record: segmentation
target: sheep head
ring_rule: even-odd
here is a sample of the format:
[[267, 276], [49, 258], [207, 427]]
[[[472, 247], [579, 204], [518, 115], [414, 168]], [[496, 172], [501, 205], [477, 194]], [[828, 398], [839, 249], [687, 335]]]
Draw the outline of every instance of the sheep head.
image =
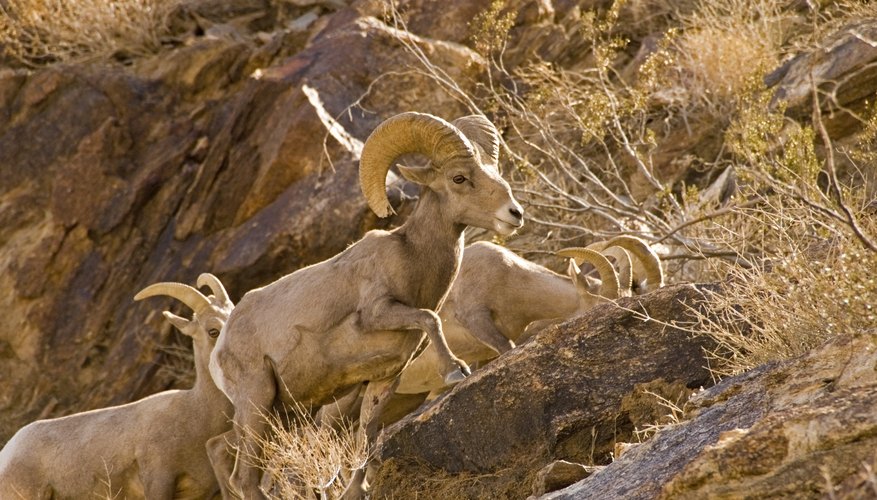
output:
[[513, 197], [508, 183], [500, 176], [498, 169], [499, 133], [483, 115], [473, 115], [457, 119], [452, 123], [428, 114], [410, 112], [397, 115], [385, 121], [374, 130], [363, 147], [360, 165], [360, 181], [363, 192], [372, 210], [381, 218], [394, 213], [387, 199], [385, 182], [388, 170], [400, 156], [411, 153], [418, 153], [430, 158], [430, 163], [425, 167], [398, 166], [404, 178], [426, 187], [439, 195], [455, 223], [490, 229], [504, 235], [510, 234], [523, 225], [523, 210]]
[[176, 315], [168, 311], [163, 312], [164, 317], [174, 326], [185, 335], [192, 337], [195, 351], [196, 363], [202, 363], [206, 367], [213, 347], [234, 306], [220, 281], [210, 273], [202, 273], [196, 282], [199, 287], [208, 286], [213, 294], [206, 296], [194, 287], [180, 283], [168, 282], [156, 283], [145, 288], [136, 294], [134, 299], [139, 301], [146, 298], [158, 296], [168, 296], [178, 300], [191, 309], [194, 313], [191, 320]]

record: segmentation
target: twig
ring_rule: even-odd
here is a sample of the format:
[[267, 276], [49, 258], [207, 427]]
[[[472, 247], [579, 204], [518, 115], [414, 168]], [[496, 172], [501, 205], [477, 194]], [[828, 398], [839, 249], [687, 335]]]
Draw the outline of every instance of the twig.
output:
[[850, 208], [845, 204], [839, 181], [837, 177], [836, 172], [833, 150], [833, 146], [822, 119], [821, 110], [812, 72], [810, 73], [810, 82], [813, 89], [813, 122], [817, 127], [826, 150], [826, 167], [829, 178], [829, 187], [834, 194], [836, 202], [846, 216], [846, 221], [857, 237], [867, 248], [873, 252], [877, 252], [877, 245], [863, 232]]

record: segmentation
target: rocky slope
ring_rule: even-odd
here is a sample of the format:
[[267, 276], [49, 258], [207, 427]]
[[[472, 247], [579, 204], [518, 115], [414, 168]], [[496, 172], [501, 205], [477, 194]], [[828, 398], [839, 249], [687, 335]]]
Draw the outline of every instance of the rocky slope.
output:
[[[525, 498], [530, 494], [535, 472], [557, 460], [590, 465], [608, 462], [617, 442], [633, 440], [634, 431], [661, 420], [667, 410], [659, 402], [659, 397], [682, 404], [695, 389], [712, 384], [703, 348], [712, 346], [708, 339], [694, 336], [672, 324], [690, 322], [703, 297], [698, 287], [679, 284], [639, 298], [621, 299], [617, 304], [604, 304], [567, 323], [545, 330], [520, 347], [498, 358], [419, 412], [384, 430], [380, 455], [381, 464], [375, 483], [375, 494], [378, 498], [442, 492], [440, 498]], [[444, 484], [437, 486], [435, 478], [441, 478]]]
[[839, 338], [799, 358], [764, 366], [744, 375], [727, 379], [716, 386], [695, 395], [686, 406], [686, 421], [663, 431], [651, 440], [636, 447], [598, 473], [545, 499], [606, 498], [644, 499], [649, 498], [874, 498], [877, 493], [874, 471], [877, 461], [877, 330], [853, 337]]
[[[597, 308], [572, 321], [540, 333], [533, 340], [504, 355], [443, 396], [384, 431], [375, 488], [377, 498], [423, 494], [439, 498], [525, 498], [533, 493], [547, 499], [756, 498], [873, 498], [877, 493], [874, 471], [877, 458], [877, 330], [837, 338], [799, 358], [769, 364], [709, 388], [712, 383], [703, 349], [711, 343], [670, 325], [690, 322], [701, 297], [697, 287], [678, 286]], [[657, 423], [659, 432], [640, 445], [641, 433]], [[677, 412], [667, 402], [681, 405], [693, 395]]]
[[[379, 1], [204, 1], [178, 11], [167, 50], [155, 56], [104, 63], [58, 65], [31, 71], [0, 67], [0, 366], [0, 444], [29, 420], [130, 401], [180, 382], [161, 368], [170, 362], [165, 347], [180, 341], [157, 313], [172, 302], [132, 303], [133, 294], [151, 282], [172, 280], [191, 283], [204, 270], [218, 274], [236, 300], [245, 291], [336, 253], [368, 229], [398, 222], [376, 220], [363, 203], [357, 183], [357, 148], [376, 124], [399, 111], [420, 110], [451, 118], [466, 113], [464, 105], [417, 71], [418, 61], [406, 44], [413, 44], [472, 93], [487, 64], [472, 48], [469, 23], [485, 6], [485, 2], [408, 0], [398, 3], [410, 34], [394, 25]], [[636, 429], [667, 420], [653, 393], [675, 401], [710, 381], [702, 351], [706, 342], [660, 322], [686, 316], [680, 306], [697, 298], [697, 287], [681, 286], [600, 309], [539, 335], [384, 434], [376, 491], [404, 497], [421, 490], [440, 497], [525, 496], [562, 487], [608, 463], [605, 469], [549, 498], [683, 498], [761, 496], [868, 498], [874, 497], [875, 334], [840, 338], [799, 359], [770, 365], [698, 393], [687, 406], [683, 421], [619, 456]], [[811, 74], [831, 99], [824, 110], [830, 134], [841, 145], [860, 124], [853, 118], [874, 101], [877, 52], [873, 19], [829, 35], [823, 45], [789, 60], [767, 78], [792, 117], [807, 118]], [[509, 65], [534, 56], [579, 69], [590, 61], [580, 30], [584, 10], [610, 6], [610, 1], [523, 0], [508, 2], [515, 10], [506, 57]], [[717, 128], [678, 126], [656, 150], [656, 170], [670, 178], [686, 178], [685, 163], [674, 161], [690, 153], [715, 157]], [[656, 41], [645, 32], [624, 32], [633, 42], [619, 73], [629, 75]], [[413, 191], [400, 183], [390, 193], [402, 216]], [[642, 24], [621, 22], [626, 29], [642, 29]], [[641, 306], [653, 320], [642, 321]]]

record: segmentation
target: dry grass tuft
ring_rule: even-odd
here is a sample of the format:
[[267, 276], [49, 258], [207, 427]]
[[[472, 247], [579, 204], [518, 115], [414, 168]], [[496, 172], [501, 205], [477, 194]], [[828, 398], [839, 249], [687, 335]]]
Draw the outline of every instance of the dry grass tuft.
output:
[[0, 53], [30, 67], [35, 67], [57, 62], [74, 61], [92, 58], [103, 58], [115, 55], [140, 55], [156, 52], [161, 45], [161, 37], [167, 33], [169, 15], [182, 2], [178, 0], [127, 0], [117, 1], [95, 0], [4, 0], [0, 5]]
[[[655, 399], [655, 404], [661, 407], [667, 412], [655, 422], [645, 425], [640, 428], [635, 429], [634, 434], [639, 442], [643, 442], [650, 438], [662, 430], [668, 429], [680, 423], [684, 420], [684, 412], [682, 408], [685, 402], [682, 398], [673, 401], [657, 393], [649, 391], [644, 392]], [[691, 395], [685, 395], [686, 400]]]
[[730, 1], [702, 0], [691, 13], [683, 16], [679, 26], [669, 29], [661, 43], [662, 47], [644, 64], [643, 71], [648, 90], [657, 104], [709, 112], [715, 119], [731, 111], [738, 97], [744, 93], [752, 80], [760, 77], [779, 63], [791, 16], [782, 13], [780, 4], [773, 0], [734, 0]]
[[[364, 466], [367, 460], [367, 447], [364, 439], [350, 424], [344, 424], [336, 428], [318, 425], [303, 407], [294, 406], [289, 408], [283, 418], [274, 414], [265, 416], [271, 430], [268, 437], [257, 436], [263, 449], [262, 456], [256, 459], [249, 457], [264, 471], [263, 491], [270, 499], [311, 499], [315, 497], [322, 499], [339, 498], [348, 485], [353, 471]], [[285, 422], [292, 422], [290, 429]]]

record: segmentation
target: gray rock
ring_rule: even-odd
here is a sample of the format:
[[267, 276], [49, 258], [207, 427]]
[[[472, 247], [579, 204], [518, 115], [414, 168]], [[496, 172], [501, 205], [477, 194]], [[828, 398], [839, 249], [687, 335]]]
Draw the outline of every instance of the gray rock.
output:
[[767, 365], [740, 376], [729, 378], [695, 396], [687, 407], [687, 420], [660, 433], [652, 439], [632, 449], [598, 473], [568, 488], [544, 497], [551, 500], [589, 498], [614, 499], [787, 498], [874, 498], [877, 484], [873, 479], [877, 445], [877, 332], [865, 332], [859, 335], [840, 337], [799, 358]]
[[670, 286], [650, 294], [603, 305], [561, 325], [544, 330], [528, 342], [498, 358], [419, 412], [384, 430], [379, 458], [382, 462], [374, 484], [376, 497], [408, 497], [427, 490], [433, 478], [442, 477], [445, 489], [455, 481], [460, 488], [447, 496], [524, 498], [530, 494], [535, 472], [556, 459], [585, 464], [608, 464], [616, 440], [631, 440], [636, 423], [651, 416], [639, 396], [644, 385], [673, 401], [681, 388], [693, 389], [711, 383], [703, 348], [712, 344], [705, 338], [695, 338], [667, 322], [692, 320], [688, 306], [695, 306], [701, 295], [697, 286]]

